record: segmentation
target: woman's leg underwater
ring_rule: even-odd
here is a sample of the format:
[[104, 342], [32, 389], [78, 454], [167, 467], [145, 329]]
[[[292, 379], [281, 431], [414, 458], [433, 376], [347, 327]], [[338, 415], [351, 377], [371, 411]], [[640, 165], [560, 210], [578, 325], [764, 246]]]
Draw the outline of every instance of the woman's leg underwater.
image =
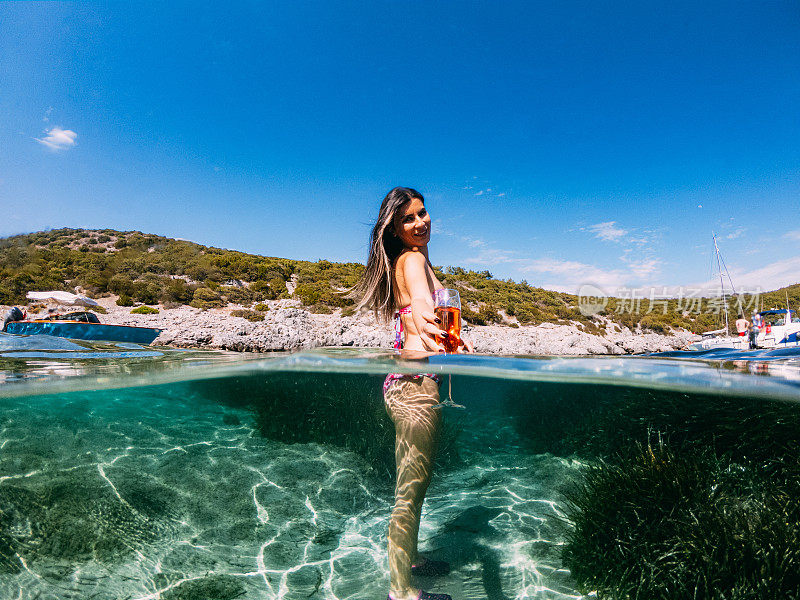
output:
[[415, 379], [404, 379], [394, 382], [385, 393], [386, 408], [395, 424], [396, 436], [395, 448], [396, 468], [395, 502], [389, 526], [388, 547], [391, 587], [391, 596], [396, 600], [415, 599], [419, 591], [411, 586], [411, 566], [417, 559], [418, 534], [423, 501], [431, 479], [434, 460], [441, 424], [441, 408], [439, 404], [439, 391], [437, 383], [426, 376]]

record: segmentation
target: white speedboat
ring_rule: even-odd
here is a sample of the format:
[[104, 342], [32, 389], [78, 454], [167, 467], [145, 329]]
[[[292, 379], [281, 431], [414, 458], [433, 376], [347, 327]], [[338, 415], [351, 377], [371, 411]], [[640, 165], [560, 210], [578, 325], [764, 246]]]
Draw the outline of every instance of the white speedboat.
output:
[[772, 309], [759, 312], [765, 324], [760, 330], [756, 338], [756, 345], [760, 348], [800, 347], [800, 321], [795, 310], [787, 309]]

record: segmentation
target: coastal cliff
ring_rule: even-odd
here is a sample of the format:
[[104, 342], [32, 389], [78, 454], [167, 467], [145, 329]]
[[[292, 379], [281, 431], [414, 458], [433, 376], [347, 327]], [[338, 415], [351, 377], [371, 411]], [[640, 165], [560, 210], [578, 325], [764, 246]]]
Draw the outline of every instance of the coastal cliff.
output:
[[[239, 306], [203, 310], [193, 307], [183, 306], [148, 315], [130, 314], [130, 308], [116, 306], [110, 299], [101, 299], [101, 303], [109, 312], [101, 317], [104, 323], [163, 328], [162, 332], [153, 344], [258, 352], [281, 351], [324, 346], [391, 347], [394, 335], [392, 327], [377, 324], [372, 314], [363, 312], [343, 317], [339, 311], [329, 314], [315, 314], [303, 309], [299, 302], [292, 300], [279, 300], [267, 302], [269, 310], [263, 311], [263, 319], [255, 321], [230, 314], [243, 309]], [[464, 336], [471, 340], [477, 352], [495, 354], [612, 355], [679, 350], [698, 337], [686, 331], [677, 331], [671, 335], [637, 332], [608, 321], [602, 335], [583, 331], [580, 324], [541, 324], [514, 328], [502, 325], [464, 326]]]
[[[59, 290], [81, 292], [95, 299], [116, 298], [121, 306], [156, 305], [189, 317], [192, 313], [186, 307], [213, 310], [238, 305], [242, 311], [279, 300], [295, 301], [280, 307], [299, 308], [315, 315], [334, 314], [348, 316], [353, 313], [353, 300], [342, 294], [359, 280], [365, 267], [358, 263], [339, 263], [321, 259], [314, 262], [258, 255], [206, 246], [187, 241], [133, 231], [73, 229], [62, 228], [0, 239], [0, 305], [25, 304], [28, 291]], [[473, 271], [452, 265], [433, 267], [438, 279], [447, 287], [458, 289], [462, 299], [462, 319], [470, 325], [488, 327], [476, 331], [500, 332], [486, 336], [522, 340], [514, 348], [540, 348], [539, 339], [555, 337], [558, 344], [572, 336], [592, 334], [601, 339], [616, 340], [615, 334], [627, 332], [640, 341], [639, 331], [670, 337], [675, 330], [700, 332], [719, 329], [724, 320], [718, 299], [692, 295], [700, 289], [675, 298], [656, 298], [654, 290], [628, 290], [619, 297], [600, 295], [577, 295], [540, 288], [525, 281], [495, 278], [490, 271]], [[728, 321], [736, 321], [738, 307], [780, 306], [788, 299], [794, 305], [800, 302], [800, 284], [756, 296], [744, 294], [728, 299]], [[326, 319], [316, 316], [305, 319], [322, 329], [315, 337], [330, 337]], [[557, 335], [543, 334], [549, 324], [557, 324]]]

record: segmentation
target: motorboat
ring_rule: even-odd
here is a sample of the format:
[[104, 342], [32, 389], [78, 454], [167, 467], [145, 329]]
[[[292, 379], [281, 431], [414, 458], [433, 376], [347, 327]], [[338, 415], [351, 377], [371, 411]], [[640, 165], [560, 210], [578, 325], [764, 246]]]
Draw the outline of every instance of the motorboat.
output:
[[[4, 325], [3, 332], [19, 335], [47, 335], [75, 339], [98, 341], [106, 341], [127, 342], [148, 345], [161, 333], [162, 329], [133, 326], [102, 324], [95, 313], [87, 311], [71, 312], [47, 315], [40, 318], [15, 320], [8, 320]], [[26, 314], [18, 310], [23, 316]]]
[[761, 348], [791, 347], [800, 346], [800, 319], [795, 311], [788, 308], [784, 309], [773, 308], [769, 310], [763, 310], [759, 313], [763, 321], [763, 325], [760, 329], [756, 338], [756, 345]]
[[[5, 315], [2, 331], [18, 335], [47, 335], [82, 340], [127, 342], [148, 345], [161, 333], [162, 329], [135, 326], [103, 324], [94, 312], [83, 310], [64, 312], [57, 310], [41, 316], [29, 318], [24, 309], [13, 307]], [[54, 302], [60, 305], [89, 307], [99, 305], [95, 301], [87, 297], [60, 291], [53, 292], [29, 292], [27, 296], [29, 300]]]

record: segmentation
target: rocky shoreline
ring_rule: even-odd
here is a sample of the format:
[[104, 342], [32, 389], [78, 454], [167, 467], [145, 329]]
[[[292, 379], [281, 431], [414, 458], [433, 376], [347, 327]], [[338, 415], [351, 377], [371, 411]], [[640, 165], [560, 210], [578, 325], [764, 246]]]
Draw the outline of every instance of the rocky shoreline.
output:
[[[231, 305], [226, 308], [202, 310], [187, 306], [170, 309], [159, 308], [160, 313], [151, 315], [131, 314], [131, 308], [116, 306], [112, 297], [98, 300], [109, 313], [100, 317], [103, 323], [162, 328], [162, 332], [152, 344], [185, 347], [261, 352], [294, 350], [324, 346], [391, 347], [394, 335], [391, 326], [377, 325], [370, 313], [342, 316], [338, 310], [332, 314], [312, 314], [294, 300], [271, 301], [262, 321], [252, 322], [242, 317], [231, 316], [231, 312], [244, 307]], [[549, 324], [514, 327], [499, 325], [465, 327], [465, 335], [473, 342], [476, 352], [494, 354], [602, 355], [616, 355], [679, 350], [700, 336], [681, 330], [671, 335], [636, 332], [609, 322], [604, 336], [587, 333], [574, 324]]]

